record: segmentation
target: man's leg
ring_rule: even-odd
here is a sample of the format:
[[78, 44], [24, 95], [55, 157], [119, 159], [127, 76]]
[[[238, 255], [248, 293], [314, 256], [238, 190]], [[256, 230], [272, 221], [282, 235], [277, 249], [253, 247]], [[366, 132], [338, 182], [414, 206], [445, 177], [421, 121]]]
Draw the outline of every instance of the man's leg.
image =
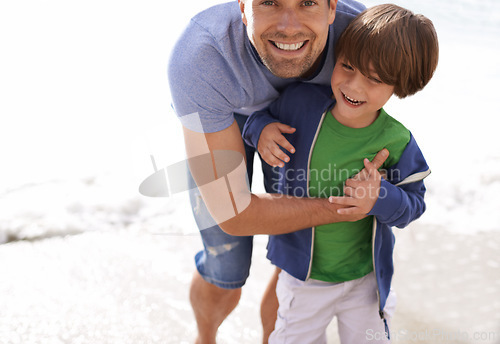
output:
[[[274, 331], [279, 304], [276, 294], [276, 287], [280, 270], [277, 266], [275, 271], [269, 282], [262, 299], [261, 304], [261, 318], [263, 329], [263, 344], [267, 344], [270, 334]], [[276, 193], [277, 189], [275, 186], [279, 179], [279, 173], [277, 169], [269, 165], [261, 158], [262, 171], [264, 176], [264, 184], [266, 192], [271, 193]]]
[[261, 304], [261, 318], [263, 329], [263, 344], [267, 344], [270, 335], [274, 329], [276, 321], [277, 316], [277, 312], [279, 305], [278, 299], [276, 295], [276, 286], [281, 269], [276, 268], [274, 273], [265, 291]]
[[198, 329], [198, 335], [195, 344], [212, 344], [217, 342], [215, 341], [218, 328], [226, 318], [238, 304], [241, 294], [241, 288], [233, 289], [223, 289], [205, 281], [201, 276], [198, 271], [195, 271], [191, 284], [190, 293], [190, 300], [194, 313]]
[[[241, 288], [244, 284], [249, 273], [253, 243], [253, 237], [234, 237], [223, 232], [210, 215], [197, 188], [191, 176], [189, 176], [191, 205], [196, 222], [199, 228], [204, 247], [195, 257], [197, 269], [194, 273], [190, 288], [190, 300], [197, 324], [198, 330], [197, 344], [215, 343], [216, 336], [218, 328], [237, 305], [241, 295]], [[250, 185], [252, 177], [254, 149], [245, 145], [247, 161], [247, 172]], [[244, 116], [235, 114], [235, 118], [241, 130], [246, 120]]]
[[237, 305], [241, 294], [241, 288], [244, 284], [249, 274], [253, 244], [253, 237], [236, 237], [226, 234], [216, 225], [206, 228], [203, 223], [207, 210], [201, 199], [201, 195], [196, 195], [196, 191], [193, 191], [192, 201], [194, 214], [199, 227], [204, 249], [195, 256], [196, 269], [191, 283], [190, 292], [190, 299], [198, 328], [198, 337], [196, 343], [215, 343], [216, 336], [218, 327]]

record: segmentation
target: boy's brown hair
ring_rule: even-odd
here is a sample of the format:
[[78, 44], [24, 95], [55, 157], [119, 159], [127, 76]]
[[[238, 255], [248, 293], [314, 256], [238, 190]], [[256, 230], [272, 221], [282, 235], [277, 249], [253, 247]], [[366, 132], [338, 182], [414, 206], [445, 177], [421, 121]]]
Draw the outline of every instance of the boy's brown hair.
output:
[[437, 65], [439, 52], [437, 35], [431, 20], [424, 16], [392, 4], [385, 4], [372, 7], [359, 14], [348, 26], [342, 34], [337, 44], [335, 52], [337, 57], [342, 57], [353, 67], [366, 76], [370, 76], [370, 62], [381, 81], [386, 84], [394, 86], [394, 94], [401, 99], [422, 90], [432, 77]]

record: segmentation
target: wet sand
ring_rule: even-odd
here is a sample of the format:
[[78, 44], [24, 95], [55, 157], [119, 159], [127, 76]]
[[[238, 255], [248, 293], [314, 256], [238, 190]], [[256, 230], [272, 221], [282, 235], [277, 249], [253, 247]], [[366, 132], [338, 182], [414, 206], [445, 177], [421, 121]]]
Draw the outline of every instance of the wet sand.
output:
[[[11, 242], [0, 246], [0, 322], [0, 343], [192, 343], [195, 336], [195, 324], [188, 301], [188, 289], [193, 270], [193, 255], [202, 243], [196, 234], [179, 235], [151, 233], [138, 228], [134, 230], [103, 232], [92, 232], [40, 240]], [[416, 223], [410, 228], [396, 231], [397, 240], [395, 256], [396, 272], [393, 284], [398, 296], [398, 305], [391, 332], [395, 343], [500, 343], [500, 232], [487, 232], [470, 235], [451, 234], [443, 228], [423, 227]], [[239, 305], [219, 330], [219, 343], [259, 343], [261, 336], [259, 313], [260, 298], [273, 268], [265, 258], [266, 237], [256, 237], [251, 276], [245, 288]], [[329, 343], [339, 343], [333, 323], [328, 329]]]

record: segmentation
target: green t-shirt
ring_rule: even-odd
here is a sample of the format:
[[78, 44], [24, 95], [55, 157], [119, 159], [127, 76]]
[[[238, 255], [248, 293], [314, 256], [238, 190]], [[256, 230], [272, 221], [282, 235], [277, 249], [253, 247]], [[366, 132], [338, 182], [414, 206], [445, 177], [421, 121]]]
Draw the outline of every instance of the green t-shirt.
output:
[[[363, 158], [373, 159], [377, 152], [384, 148], [389, 149], [390, 155], [382, 167], [387, 168], [397, 163], [410, 139], [410, 132], [400, 123], [390, 116], [382, 109], [377, 119], [370, 126], [363, 128], [350, 128], [339, 123], [329, 111], [323, 122], [316, 142], [313, 149], [310, 166], [309, 193], [311, 197], [317, 197], [342, 196], [344, 182], [364, 168]], [[369, 216], [357, 222], [343, 222], [319, 226], [315, 228], [312, 268], [310, 278], [331, 282], [341, 282], [360, 278], [373, 270], [372, 252], [371, 248], [373, 217]]]

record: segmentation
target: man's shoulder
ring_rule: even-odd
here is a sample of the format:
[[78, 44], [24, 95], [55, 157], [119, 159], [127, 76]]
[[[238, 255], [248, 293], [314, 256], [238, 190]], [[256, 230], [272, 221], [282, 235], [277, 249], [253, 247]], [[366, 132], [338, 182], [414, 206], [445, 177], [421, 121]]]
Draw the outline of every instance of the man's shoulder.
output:
[[353, 16], [355, 16], [361, 12], [366, 9], [366, 6], [361, 3], [357, 1], [351, 0], [339, 0], [337, 4], [337, 8], [336, 10], [337, 14], [343, 14]]
[[195, 31], [201, 30], [210, 34], [216, 41], [223, 39], [228, 36], [232, 30], [236, 30], [240, 31], [243, 30], [243, 23], [241, 19], [241, 13], [237, 1], [233, 1], [213, 6], [199, 13], [192, 18], [191, 22], [197, 25], [191, 25], [188, 29]]
[[182, 70], [182, 74], [188, 69], [192, 74], [194, 65], [198, 66], [196, 70], [201, 70], [206, 69], [202, 72], [207, 72], [214, 69], [215, 66], [223, 66], [228, 56], [240, 56], [245, 49], [245, 45], [244, 26], [241, 19], [241, 14], [237, 1], [217, 5], [209, 8], [199, 13], [193, 17], [177, 41], [171, 53], [170, 62], [171, 68]]

